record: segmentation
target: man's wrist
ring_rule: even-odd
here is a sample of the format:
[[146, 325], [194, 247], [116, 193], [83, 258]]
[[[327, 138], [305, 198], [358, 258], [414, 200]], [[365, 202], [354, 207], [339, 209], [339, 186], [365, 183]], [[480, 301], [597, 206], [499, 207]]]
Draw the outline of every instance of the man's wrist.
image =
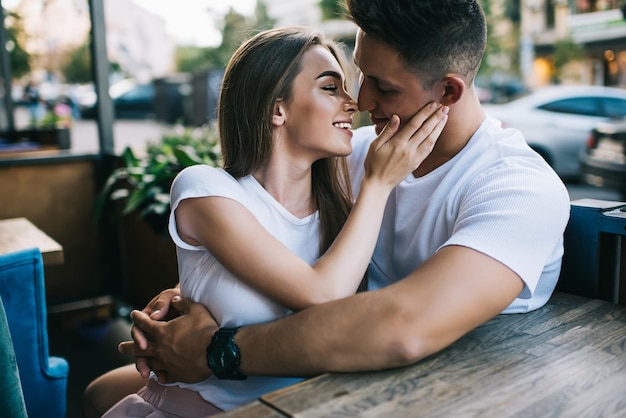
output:
[[241, 355], [238, 345], [234, 342], [234, 337], [240, 327], [232, 328], [228, 328], [224, 327], [219, 329], [213, 336], [210, 343], [206, 349], [206, 364], [216, 377], [220, 379], [237, 380], [242, 380], [248, 377], [240, 372], [239, 367], [241, 364]]

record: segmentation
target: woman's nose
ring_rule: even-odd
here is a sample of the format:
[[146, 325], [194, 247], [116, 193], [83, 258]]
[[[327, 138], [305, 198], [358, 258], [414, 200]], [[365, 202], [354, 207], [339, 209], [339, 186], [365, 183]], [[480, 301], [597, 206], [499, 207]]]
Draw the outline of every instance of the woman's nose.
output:
[[355, 112], [358, 110], [358, 106], [355, 100], [354, 100], [350, 98], [344, 105], [344, 110], [348, 112]]

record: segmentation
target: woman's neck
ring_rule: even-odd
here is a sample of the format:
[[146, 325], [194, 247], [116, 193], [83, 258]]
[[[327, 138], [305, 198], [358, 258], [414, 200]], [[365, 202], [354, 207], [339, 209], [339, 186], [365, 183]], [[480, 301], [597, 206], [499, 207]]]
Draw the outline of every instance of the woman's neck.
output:
[[312, 214], [317, 210], [312, 198], [311, 176], [312, 171], [310, 165], [298, 166], [292, 159], [285, 157], [278, 157], [274, 155], [265, 167], [259, 169], [252, 173], [253, 176], [266, 191], [290, 213], [299, 218], [303, 218]]

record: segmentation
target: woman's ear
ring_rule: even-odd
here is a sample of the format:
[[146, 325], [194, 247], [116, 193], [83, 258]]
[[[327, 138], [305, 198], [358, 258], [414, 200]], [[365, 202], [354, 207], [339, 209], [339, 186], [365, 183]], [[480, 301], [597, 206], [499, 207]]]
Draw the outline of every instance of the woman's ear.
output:
[[456, 75], [447, 75], [437, 83], [441, 83], [442, 96], [439, 102], [443, 105], [449, 106], [456, 103], [461, 99], [467, 88], [464, 80], [460, 77]]
[[285, 121], [285, 110], [286, 110], [283, 105], [285, 103], [281, 100], [279, 100], [274, 104], [274, 108], [272, 116], [272, 123], [276, 126], [280, 126], [284, 125]]

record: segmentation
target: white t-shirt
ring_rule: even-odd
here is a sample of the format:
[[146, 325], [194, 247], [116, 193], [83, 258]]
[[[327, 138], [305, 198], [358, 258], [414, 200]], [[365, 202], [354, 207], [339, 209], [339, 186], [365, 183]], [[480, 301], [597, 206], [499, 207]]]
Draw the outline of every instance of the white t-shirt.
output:
[[[302, 219], [295, 217], [274, 199], [251, 175], [237, 180], [223, 170], [202, 165], [185, 168], [176, 178], [171, 188], [171, 204], [172, 210], [169, 221], [169, 232], [176, 246], [181, 290], [182, 295], [204, 304], [210, 311], [220, 326], [232, 327], [270, 321], [289, 315], [291, 311], [250, 287], [230, 273], [205, 247], [188, 245], [178, 236], [174, 212], [181, 200], [189, 198], [212, 196], [226, 197], [240, 203], [249, 210], [272, 235], [309, 264], [314, 263], [319, 257], [319, 216], [317, 212]], [[176, 385], [198, 391], [204, 399], [225, 410], [253, 401], [264, 394], [298, 382], [303, 379], [249, 376], [246, 380], [220, 380], [212, 376], [204, 381], [196, 384], [177, 383]]]
[[[568, 193], [561, 180], [539, 155], [529, 148], [519, 131], [511, 129], [503, 129], [497, 120], [487, 117], [465, 147], [452, 159], [423, 177], [415, 178], [411, 175], [396, 187], [389, 197], [381, 229], [369, 271], [369, 289], [376, 289], [389, 285], [405, 277], [444, 246], [455, 245], [469, 247], [496, 259], [517, 273], [525, 285], [523, 291], [503, 313], [528, 312], [544, 305], [551, 295], [558, 280], [563, 252], [563, 232], [569, 217], [570, 206]], [[351, 179], [355, 196], [364, 173], [363, 164], [369, 145], [376, 135], [372, 126], [356, 130], [353, 140], [353, 152], [349, 159]]]

